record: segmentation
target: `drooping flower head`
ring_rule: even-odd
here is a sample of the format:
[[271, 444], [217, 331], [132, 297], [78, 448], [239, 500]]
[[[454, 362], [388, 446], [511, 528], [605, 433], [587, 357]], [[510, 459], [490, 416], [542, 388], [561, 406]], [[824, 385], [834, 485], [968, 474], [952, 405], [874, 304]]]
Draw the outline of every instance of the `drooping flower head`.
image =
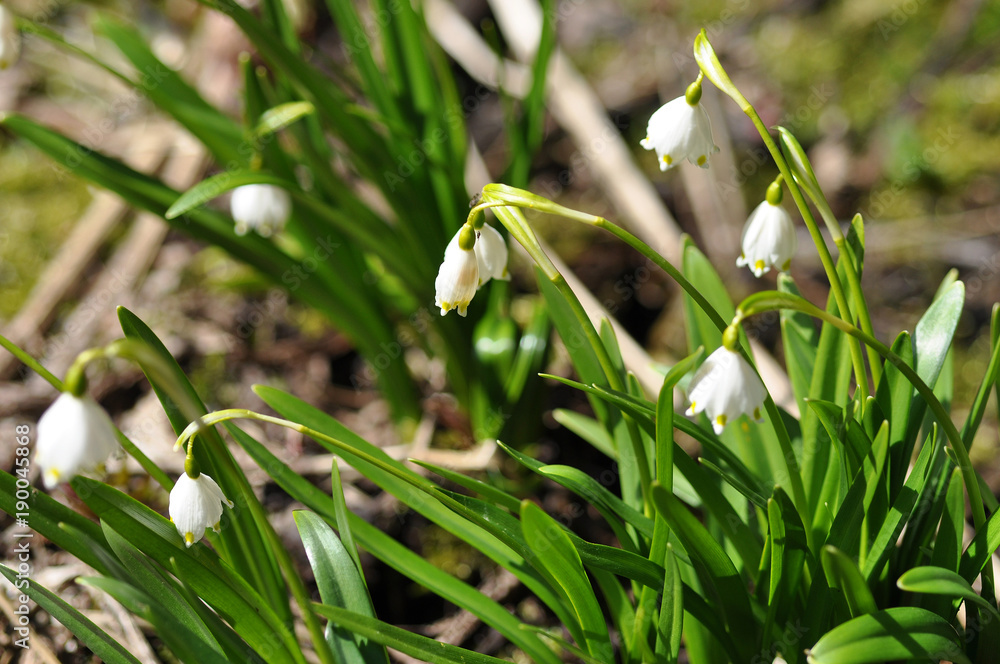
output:
[[479, 261], [475, 247], [477, 243], [477, 233], [471, 225], [465, 223], [448, 244], [435, 282], [436, 304], [444, 315], [456, 308], [460, 316], [466, 316], [467, 308], [479, 287]]
[[75, 475], [95, 472], [118, 447], [114, 426], [107, 414], [93, 399], [87, 396], [76, 396], [69, 392], [63, 392], [42, 415], [38, 423], [38, 433], [34, 461], [40, 467], [45, 487], [49, 489], [64, 481], [68, 481]]
[[646, 150], [655, 150], [661, 171], [666, 171], [685, 159], [703, 168], [708, 168], [707, 156], [719, 150], [713, 141], [710, 121], [707, 111], [700, 105], [701, 91], [701, 76], [688, 87], [685, 96], [676, 98], [661, 107], [649, 118], [646, 138], [639, 143]]
[[510, 276], [507, 269], [508, 257], [508, 249], [502, 235], [489, 224], [484, 223], [478, 230], [478, 238], [474, 248], [478, 262], [479, 278], [479, 287], [481, 287], [491, 279], [509, 280]]
[[207, 528], [211, 527], [215, 532], [219, 532], [221, 518], [223, 511], [223, 504], [233, 507], [233, 502], [227, 499], [218, 485], [211, 477], [199, 472], [192, 458], [189, 454], [185, 463], [185, 471], [178, 479], [170, 493], [168, 511], [172, 521], [188, 547], [202, 539]]
[[291, 200], [288, 192], [278, 186], [267, 184], [252, 184], [239, 187], [233, 190], [230, 203], [231, 213], [235, 223], [235, 233], [242, 236], [252, 229], [264, 238], [281, 231], [284, 227], [291, 212]]
[[797, 247], [797, 240], [794, 225], [790, 216], [781, 205], [782, 195], [780, 177], [768, 187], [766, 198], [750, 215], [743, 229], [741, 245], [741, 255], [737, 260], [737, 267], [748, 266], [755, 276], [759, 277], [774, 267], [782, 271], [787, 270]]
[[4, 70], [16, 64], [20, 57], [21, 45], [20, 35], [17, 29], [15, 16], [2, 4], [0, 4], [0, 70]]
[[721, 434], [727, 423], [743, 414], [748, 414], [758, 421], [762, 421], [761, 409], [767, 393], [758, 375], [739, 353], [723, 345], [714, 351], [705, 361], [693, 377], [689, 389], [690, 406], [685, 413], [690, 416], [704, 411], [711, 421], [716, 434]]

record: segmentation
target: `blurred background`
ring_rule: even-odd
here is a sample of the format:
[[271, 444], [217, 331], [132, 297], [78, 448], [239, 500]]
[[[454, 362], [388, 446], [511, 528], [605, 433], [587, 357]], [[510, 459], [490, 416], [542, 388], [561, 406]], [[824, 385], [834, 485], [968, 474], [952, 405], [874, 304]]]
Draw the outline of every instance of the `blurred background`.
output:
[[[845, 225], [860, 212], [866, 226], [865, 286], [877, 335], [885, 343], [915, 324], [949, 269], [956, 268], [968, 291], [954, 359], [955, 418], [961, 420], [987, 364], [989, 314], [1000, 293], [1000, 3], [978, 0], [710, 1], [563, 0], [552, 7], [558, 42], [548, 76], [543, 141], [528, 170], [529, 189], [564, 205], [620, 221], [676, 261], [684, 232], [708, 255], [736, 299], [774, 284], [774, 273], [759, 281], [735, 266], [741, 227], [776, 172], [755, 129], [735, 105], [706, 82], [704, 98], [720, 149], [706, 170], [684, 167], [661, 174], [652, 155], [639, 148], [649, 116], [696, 77], [692, 40], [703, 27], [732, 78], [770, 126], [788, 127], [806, 148], [833, 209]], [[257, 382], [281, 387], [337, 416], [371, 441], [389, 447], [402, 443], [357, 351], [322, 317], [217, 248], [204, 246], [80, 180], [12, 134], [0, 131], [0, 328], [61, 374], [80, 350], [120, 336], [113, 308], [127, 305], [159, 333], [213, 408], [260, 406], [249, 387]], [[98, 68], [35, 36], [25, 36], [21, 63], [0, 73], [0, 112], [16, 111], [184, 190], [217, 168], [194, 140], [146, 99]], [[467, 167], [467, 181], [485, 183], [502, 173], [511, 155], [504, 117], [509, 98], [523, 88], [527, 57], [515, 34], [539, 23], [520, 1], [438, 0], [418, 3], [456, 81], [470, 138], [479, 152]], [[139, 26], [157, 56], [233, 117], [241, 115], [239, 55], [250, 47], [229, 19], [188, 0], [94, 3], [20, 0], [6, 5], [63, 35], [70, 43], [114, 62], [122, 56], [91, 29], [97, 10]], [[679, 290], [627, 248], [607, 236], [558, 220], [537, 218], [538, 230], [602, 305], [653, 359], [665, 363], [685, 353]], [[407, 355], [432, 423], [424, 438], [429, 457], [515, 484], [517, 471], [478, 448], [478, 437], [449, 396], [443, 370], [435, 360], [415, 350]], [[494, 583], [526, 621], [542, 620], [532, 600], [492, 579], [479, 558], [361, 484], [351, 490], [352, 507], [460, 577]], [[153, 449], [173, 437], [138, 371], [115, 368], [93, 386], [127, 435]], [[353, 36], [338, 33], [323, 3], [288, 0], [286, 7], [312, 58], [335, 77], [350, 80]], [[587, 409], [580, 393], [549, 385], [532, 453], [546, 461], [579, 463], [596, 475], [602, 461], [575, 452], [576, 441], [550, 415], [552, 408]], [[4, 356], [0, 361], [0, 419], [35, 419], [54, 395]], [[421, 623], [426, 634], [450, 614], [443, 602], [408, 587], [381, 595], [380, 617], [392, 623]], [[827, 292], [822, 269], [802, 225], [798, 252], [790, 271], [809, 300], [822, 304]], [[267, 431], [300, 473], [329, 479], [329, 458], [314, 457], [307, 442], [286, 431]], [[599, 542], [611, 537], [567, 495], [550, 487], [542, 495], [548, 511], [565, 514], [583, 536]], [[996, 494], [1000, 487], [995, 410], [971, 452]], [[515, 251], [513, 317], [537, 289], [528, 262]], [[255, 478], [277, 520], [293, 533], [288, 500], [259, 473]], [[762, 345], [780, 359], [776, 319], [756, 325]], [[156, 506], [161, 497], [122, 467], [118, 478]], [[53, 626], [49, 643], [69, 661], [72, 637]], [[77, 573], [52, 550], [55, 585]], [[565, 349], [555, 348], [547, 372], [569, 374]], [[386, 569], [371, 569], [372, 589], [399, 583]], [[166, 452], [154, 459], [178, 473], [180, 460]], [[482, 53], [505, 55], [504, 71]]]

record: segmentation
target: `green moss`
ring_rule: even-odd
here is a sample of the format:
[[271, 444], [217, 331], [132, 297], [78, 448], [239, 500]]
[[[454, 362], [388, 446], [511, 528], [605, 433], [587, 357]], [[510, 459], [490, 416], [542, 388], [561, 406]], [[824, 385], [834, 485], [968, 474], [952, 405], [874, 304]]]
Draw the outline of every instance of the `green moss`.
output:
[[58, 250], [91, 198], [83, 181], [62, 170], [30, 148], [20, 143], [11, 143], [0, 152], [0, 190], [4, 199], [0, 209], [0, 292], [4, 293], [0, 301], [0, 318], [9, 319], [20, 309], [38, 277]]

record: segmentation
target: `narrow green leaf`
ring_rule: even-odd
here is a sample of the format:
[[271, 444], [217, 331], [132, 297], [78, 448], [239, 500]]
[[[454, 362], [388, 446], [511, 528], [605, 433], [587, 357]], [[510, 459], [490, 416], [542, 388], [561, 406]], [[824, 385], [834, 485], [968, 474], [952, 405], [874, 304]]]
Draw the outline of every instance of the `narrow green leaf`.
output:
[[795, 608], [798, 604], [801, 590], [800, 581], [808, 558], [811, 562], [812, 557], [808, 548], [805, 531], [794, 505], [782, 488], [778, 487], [767, 504], [771, 564], [769, 572], [767, 628], [763, 629], [764, 634], [772, 633], [770, 629], [771, 625], [777, 625], [779, 630], [793, 617]]
[[[374, 618], [375, 614], [368, 592], [353, 559], [332, 529], [315, 513], [300, 510], [293, 513], [294, 519], [315, 576], [321, 599], [324, 604], [340, 607], [366, 617]], [[331, 622], [331, 628], [327, 630], [326, 638], [338, 662], [345, 664], [376, 664], [380, 662], [388, 663], [388, 655], [384, 648], [368, 640], [336, 627]]]
[[[219, 644], [208, 627], [175, 586], [173, 580], [169, 580], [159, 568], [106, 523], [102, 523], [105, 537], [124, 568], [128, 570], [131, 585], [140, 590], [147, 599], [142, 602], [152, 605], [147, 620], [157, 626], [160, 634], [176, 654], [180, 655], [179, 650], [189, 646], [197, 649], [199, 655], [192, 661], [226, 661]], [[163, 629], [158, 628], [160, 623], [164, 624]]]
[[555, 481], [583, 498], [597, 509], [609, 523], [625, 521], [648, 537], [652, 537], [653, 525], [652, 520], [628, 505], [612, 493], [598, 481], [576, 468], [562, 465], [546, 465], [500, 442], [502, 449], [526, 467], [539, 474]]
[[[607, 385], [607, 380], [595, 351], [587, 341], [587, 336], [563, 295], [541, 272], [537, 271], [539, 289], [545, 300], [553, 323], [559, 336], [570, 351], [570, 357], [574, 367], [582, 382], [588, 384]], [[590, 401], [598, 420], [604, 423], [606, 429], [610, 430], [614, 420], [609, 421], [608, 408], [600, 401], [591, 397]]]
[[683, 589], [679, 568], [673, 548], [668, 545], [667, 554], [665, 561], [665, 579], [657, 629], [657, 637], [656, 654], [667, 655], [667, 661], [672, 663], [677, 661], [683, 632]]
[[[362, 547], [397, 571], [451, 602], [475, 615], [502, 634], [537, 661], [549, 664], [558, 664], [559, 660], [552, 651], [534, 636], [520, 629], [520, 621], [499, 604], [483, 595], [476, 589], [442, 571], [389, 536], [349, 511], [346, 515], [352, 533]], [[257, 441], [247, 435], [235, 439], [259, 465], [292, 497], [323, 516], [327, 523], [337, 523], [337, 508], [332, 498], [295, 472]]]
[[732, 561], [717, 542], [679, 500], [654, 481], [652, 492], [654, 505], [675, 532], [689, 554], [710, 601], [724, 619], [728, 633], [741, 653], [738, 661], [749, 661], [756, 641], [755, 635], [757, 622], [750, 609], [747, 587]]
[[[43, 491], [30, 487], [27, 501], [31, 508], [30, 523], [32, 530], [44, 536], [61, 549], [65, 550], [86, 564], [103, 573], [108, 573], [108, 569], [95, 550], [102, 550], [110, 555], [110, 549], [98, 524], [56, 500]], [[21, 479], [21, 489], [26, 478], [18, 478], [0, 468], [0, 510], [12, 517], [25, 510], [17, 509], [16, 493], [18, 489], [18, 479]], [[64, 523], [72, 526], [76, 531], [73, 535], [59, 526]]]
[[[731, 320], [736, 312], [725, 285], [708, 259], [697, 247], [689, 236], [683, 236], [682, 273], [705, 298], [721, 319], [727, 321]], [[695, 300], [685, 293], [684, 297], [685, 317], [689, 353], [694, 353], [698, 347], [704, 347], [708, 353], [719, 347], [722, 340], [722, 332], [711, 317], [699, 307]]]
[[927, 481], [927, 470], [934, 455], [942, 453], [937, 428], [935, 427], [921, 450], [906, 481], [901, 489], [870, 547], [862, 568], [865, 577], [870, 584], [877, 578], [895, 547], [896, 542], [921, 494]]
[[953, 468], [950, 478], [939, 528], [934, 539], [932, 562], [935, 566], [958, 572], [961, 559], [965, 524], [965, 512], [964, 493], [960, 468]]
[[347, 632], [351, 632], [431, 664], [505, 664], [503, 660], [458, 647], [416, 634], [373, 618], [355, 613], [340, 607], [321, 604], [315, 604], [315, 611], [341, 627]]
[[978, 531], [962, 555], [959, 573], [967, 582], [972, 583], [985, 567], [993, 553], [1000, 549], [1000, 511], [996, 511], [989, 518], [985, 526]]
[[877, 605], [856, 563], [834, 546], [825, 545], [820, 556], [829, 586], [840, 590], [847, 602], [852, 617], [856, 617], [866, 614], [871, 614], [877, 611]]
[[860, 616], [838, 626], [828, 632], [807, 652], [809, 664], [878, 664], [893, 660], [905, 660], [922, 659], [936, 661], [944, 659], [959, 664], [972, 664], [959, 647], [957, 634], [951, 624], [931, 612], [915, 607], [898, 607]]
[[0, 573], [23, 594], [29, 597], [64, 626], [90, 650], [108, 664], [140, 664], [137, 660], [118, 642], [72, 606], [30, 577], [18, 579], [18, 573], [0, 564]]
[[416, 473], [378, 448], [360, 437], [334, 418], [293, 396], [269, 387], [257, 385], [253, 389], [267, 404], [287, 418], [322, 433], [330, 438], [314, 437], [318, 444], [336, 454], [384, 490], [399, 498], [404, 503], [510, 570], [545, 603], [551, 607], [558, 607], [558, 599], [544, 581], [531, 567], [524, 565], [523, 557], [488, 531], [470, 522], [442, 503], [436, 487], [430, 480]]
[[[270, 528], [262, 508], [245, 476], [236, 463], [228, 447], [216, 429], [211, 428], [199, 435], [199, 444], [194, 447], [195, 458], [203, 471], [216, 480], [225, 495], [236, 504], [237, 508], [225, 514], [227, 527], [213, 540], [222, 556], [250, 583], [268, 598], [268, 603], [286, 623], [292, 620], [287, 588], [273, 551], [265, 541], [265, 529]], [[127, 339], [141, 343], [160, 359], [156, 366], [141, 359], [139, 363], [162, 406], [175, 433], [179, 434], [190, 422], [209, 412], [179, 365], [153, 331], [139, 318], [122, 306], [117, 311], [120, 324]]]
[[492, 485], [469, 476], [426, 461], [413, 459], [412, 462], [435, 473], [457, 485], [479, 494], [491, 502], [513, 512], [520, 511], [520, 500], [508, 493]]
[[201, 634], [190, 631], [190, 623], [183, 621], [175, 614], [165, 608], [143, 591], [123, 581], [106, 577], [79, 577], [78, 583], [99, 589], [108, 594], [121, 604], [130, 612], [146, 620], [156, 627], [157, 636], [161, 638], [180, 661], [210, 664], [227, 664], [230, 660], [223, 655], [214, 640], [210, 643], [204, 640]]
[[558, 589], [563, 600], [571, 609], [576, 621], [574, 625], [567, 625], [576, 640], [587, 652], [603, 661], [612, 661], [613, 653], [606, 623], [577, 551], [569, 537], [558, 523], [531, 501], [525, 500], [521, 506], [521, 521], [524, 538], [535, 557], [528, 561], [546, 578], [550, 585]]
[[224, 615], [234, 629], [256, 649], [271, 652], [272, 661], [290, 664], [304, 664], [302, 656], [293, 636], [269, 603], [264, 601], [244, 579], [201, 544], [192, 552], [187, 550], [175, 527], [166, 519], [132, 498], [104, 484], [78, 475], [71, 483], [75, 491], [94, 512], [125, 539], [163, 566], [169, 568], [176, 566], [181, 577], [211, 606]]

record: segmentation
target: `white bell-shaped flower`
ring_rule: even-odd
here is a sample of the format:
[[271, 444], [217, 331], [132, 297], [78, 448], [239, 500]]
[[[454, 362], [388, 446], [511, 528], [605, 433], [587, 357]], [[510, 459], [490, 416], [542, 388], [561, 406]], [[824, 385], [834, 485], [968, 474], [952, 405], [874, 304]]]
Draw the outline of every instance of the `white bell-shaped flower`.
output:
[[700, 104], [701, 86], [700, 79], [691, 85], [684, 96], [675, 99], [660, 107], [649, 119], [646, 138], [639, 143], [646, 150], [655, 150], [661, 171], [666, 171], [685, 159], [703, 168], [708, 168], [707, 156], [720, 150], [713, 142], [710, 119], [706, 110]]
[[769, 186], [767, 198], [750, 215], [743, 229], [741, 245], [741, 255], [737, 260], [737, 267], [748, 266], [755, 276], [759, 277], [774, 267], [782, 271], [787, 270], [797, 247], [797, 239], [794, 225], [790, 216], [780, 204], [781, 196], [780, 183], [776, 182]]
[[172, 521], [188, 547], [199, 541], [209, 527], [218, 532], [224, 504], [233, 507], [233, 502], [227, 499], [218, 485], [210, 476], [200, 473], [192, 478], [186, 471], [179, 478], [170, 493], [168, 511]]
[[231, 213], [235, 223], [235, 233], [242, 236], [252, 229], [264, 238], [281, 231], [284, 227], [291, 212], [291, 201], [289, 193], [278, 186], [267, 184], [252, 184], [239, 187], [233, 190], [230, 203]]
[[478, 262], [479, 278], [479, 288], [491, 279], [509, 280], [510, 276], [507, 270], [508, 256], [508, 249], [505, 241], [500, 233], [490, 225], [485, 223], [478, 231], [478, 237], [474, 248]]
[[20, 57], [21, 45], [20, 35], [17, 29], [15, 16], [6, 7], [0, 4], [0, 70], [6, 69], [16, 64]]
[[460, 316], [466, 316], [467, 308], [479, 287], [479, 260], [476, 249], [476, 231], [466, 223], [456, 234], [448, 244], [435, 282], [436, 304], [444, 315], [456, 308]]
[[93, 399], [87, 396], [78, 397], [64, 391], [42, 415], [38, 422], [38, 433], [34, 460], [41, 470], [44, 485], [49, 489], [82, 473], [94, 473], [118, 447], [114, 426], [107, 414]]
[[742, 414], [749, 414], [757, 421], [762, 421], [761, 410], [767, 393], [758, 375], [741, 355], [722, 346], [713, 352], [705, 361], [696, 373], [689, 386], [690, 406], [685, 414], [690, 416], [705, 411], [711, 421], [716, 434], [720, 434], [728, 422]]

